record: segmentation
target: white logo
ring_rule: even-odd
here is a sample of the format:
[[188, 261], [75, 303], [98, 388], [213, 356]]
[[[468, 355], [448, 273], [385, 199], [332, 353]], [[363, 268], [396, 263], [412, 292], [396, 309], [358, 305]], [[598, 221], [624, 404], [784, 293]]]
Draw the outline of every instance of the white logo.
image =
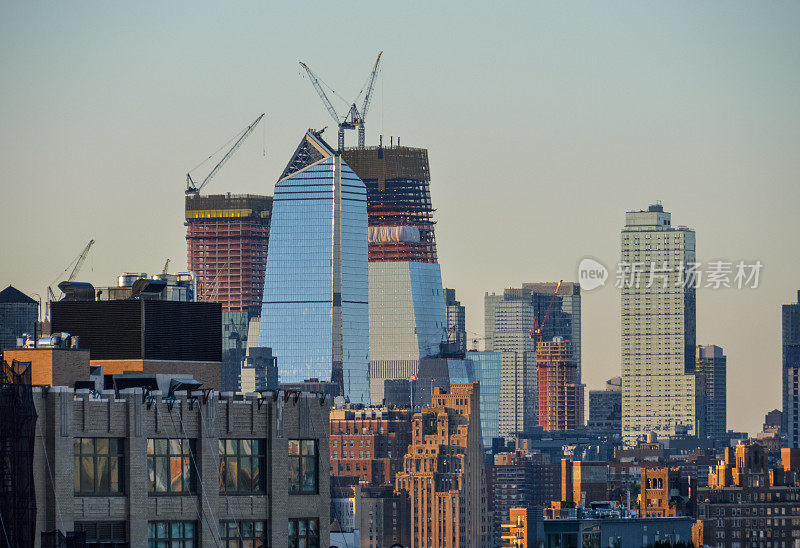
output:
[[609, 274], [607, 268], [602, 264], [591, 258], [583, 258], [578, 265], [578, 279], [582, 290], [590, 291], [599, 287], [604, 286]]

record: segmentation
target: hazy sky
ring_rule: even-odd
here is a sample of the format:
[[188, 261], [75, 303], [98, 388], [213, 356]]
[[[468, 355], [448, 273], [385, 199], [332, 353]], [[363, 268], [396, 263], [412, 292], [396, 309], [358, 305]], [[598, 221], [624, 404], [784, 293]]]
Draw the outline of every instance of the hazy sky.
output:
[[[780, 304], [793, 302], [800, 285], [799, 221], [800, 187], [800, 4], [793, 2], [392, 2], [284, 2], [5, 2], [0, 5], [0, 250], [0, 283], [41, 294], [92, 237], [97, 241], [80, 279], [108, 285], [123, 271], [159, 271], [168, 256], [176, 270], [186, 268], [183, 196], [185, 173], [265, 111], [266, 127], [256, 132], [210, 186], [208, 192], [272, 193], [276, 179], [306, 128], [333, 124], [296, 61], [303, 60], [345, 98], [357, 95], [379, 50], [384, 50], [383, 67], [367, 123], [368, 144], [375, 144], [378, 134], [401, 136], [403, 144], [429, 148], [439, 253], [445, 282], [466, 306], [470, 340], [483, 330], [483, 294], [530, 281], [573, 279], [579, 258], [590, 255], [611, 266], [617, 261], [624, 213], [660, 199], [677, 224], [696, 229], [698, 260], [760, 260], [765, 264], [759, 290], [698, 290], [698, 343], [723, 345], [728, 357], [728, 427], [758, 432], [765, 412], [780, 406]], [[618, 290], [608, 287], [583, 295], [584, 382], [593, 389], [620, 371]]]

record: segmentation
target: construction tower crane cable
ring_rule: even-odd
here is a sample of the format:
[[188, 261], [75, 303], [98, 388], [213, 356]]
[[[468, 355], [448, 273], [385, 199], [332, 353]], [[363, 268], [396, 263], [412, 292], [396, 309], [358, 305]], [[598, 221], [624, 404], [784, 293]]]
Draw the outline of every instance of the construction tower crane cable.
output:
[[87, 257], [90, 250], [96, 241], [92, 238], [78, 256], [72, 260], [62, 272], [47, 286], [47, 295], [48, 305], [46, 309], [46, 320], [50, 320], [50, 309], [49, 302], [55, 301], [56, 297], [53, 291], [52, 286], [72, 267], [71, 271], [67, 278], [67, 281], [74, 281], [81, 269]]
[[[331, 116], [335, 121], [338, 128], [337, 143], [340, 153], [344, 148], [344, 130], [349, 129], [358, 129], [358, 146], [362, 149], [365, 145], [365, 132], [364, 125], [366, 113], [370, 105], [382, 53], [380, 51], [365, 86], [359, 93], [355, 101], [350, 104], [347, 114], [343, 118], [339, 115], [328, 96], [323, 87], [324, 82], [303, 62], [299, 62], [300, 66], [305, 70], [314, 88]], [[360, 112], [356, 104], [362, 93], [364, 93], [364, 100]], [[325, 84], [334, 94], [341, 98], [331, 87]]]
[[266, 114], [262, 112], [250, 125], [246, 127], [233, 145], [211, 171], [198, 186], [193, 179], [189, 172], [186, 176], [186, 189], [185, 194], [190, 195], [197, 195], [211, 180], [247, 138], [261, 121]]

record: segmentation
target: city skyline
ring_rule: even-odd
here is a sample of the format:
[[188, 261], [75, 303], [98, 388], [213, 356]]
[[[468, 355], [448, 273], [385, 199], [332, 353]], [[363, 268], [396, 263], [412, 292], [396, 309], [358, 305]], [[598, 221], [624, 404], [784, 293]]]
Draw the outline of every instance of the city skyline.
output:
[[[483, 294], [537, 280], [573, 280], [579, 259], [592, 255], [613, 269], [625, 212], [659, 201], [698, 234], [697, 260], [760, 260], [765, 264], [759, 290], [697, 290], [697, 343], [722, 345], [728, 358], [730, 401], [729, 428], [757, 432], [764, 413], [780, 406], [780, 306], [795, 301], [800, 260], [789, 237], [799, 229], [793, 207], [800, 195], [793, 178], [800, 164], [796, 150], [800, 104], [795, 94], [798, 8], [741, 6], [724, 12], [711, 6], [642, 8], [624, 3], [620, 12], [586, 4], [581, 9], [535, 5], [510, 23], [478, 5], [456, 13], [434, 6], [425, 15], [395, 7], [398, 23], [417, 21], [421, 39], [414, 45], [371, 28], [386, 12], [366, 12], [363, 32], [330, 52], [321, 45], [341, 37], [345, 12], [322, 24], [302, 22], [314, 39], [295, 51], [281, 47], [302, 16], [250, 5], [235, 13], [196, 12], [180, 26], [185, 12], [101, 6], [68, 11], [17, 5], [2, 7], [4, 94], [7, 100], [0, 108], [7, 127], [0, 137], [0, 178], [4, 196], [19, 195], [18, 207], [6, 208], [0, 229], [6, 260], [0, 270], [0, 282], [38, 296], [91, 237], [98, 240], [80, 278], [103, 284], [125, 271], [158, 272], [168, 256], [180, 271], [187, 255], [182, 224], [184, 174], [261, 111], [266, 110], [266, 158], [258, 131], [207, 191], [272, 194], [282, 166], [303, 130], [331, 124], [307, 80], [298, 75], [297, 59], [304, 60], [346, 96], [355, 94], [376, 51], [386, 50], [371, 118], [367, 120], [367, 144], [376, 145], [378, 133], [401, 136], [403, 144], [430, 149], [439, 256], [445, 286], [455, 288], [467, 311], [468, 340], [483, 332]], [[583, 382], [592, 390], [619, 373], [619, 292], [608, 287], [585, 293], [583, 307]], [[450, 45], [432, 36], [445, 21], [459, 28]], [[223, 41], [211, 39], [218, 15], [229, 24]], [[406, 82], [425, 82], [425, 94]], [[533, 168], [520, 173], [520, 156]], [[484, 41], [472, 41], [482, 24]]]

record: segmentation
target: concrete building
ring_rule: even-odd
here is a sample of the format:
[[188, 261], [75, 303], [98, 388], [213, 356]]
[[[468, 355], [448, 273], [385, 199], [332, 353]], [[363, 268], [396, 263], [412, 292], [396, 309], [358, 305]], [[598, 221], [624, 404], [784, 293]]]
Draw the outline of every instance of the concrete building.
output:
[[690, 515], [687, 507], [691, 493], [689, 483], [681, 478], [681, 470], [677, 467], [654, 467], [652, 468], [642, 468], [641, 475], [639, 508], [641, 517], [675, 517], [679, 515]]
[[17, 348], [4, 351], [3, 359], [10, 364], [15, 361], [30, 363], [31, 377], [32, 384], [37, 385], [62, 386], [74, 386], [75, 380], [88, 380], [90, 376], [90, 351], [81, 349], [52, 347], [43, 346], [36, 348]]
[[797, 295], [797, 303], [782, 305], [782, 386], [783, 418], [782, 430], [787, 448], [800, 447], [800, 393], [798, 389], [800, 382], [800, 289]]
[[352, 403], [369, 404], [369, 323], [368, 300], [367, 199], [364, 184], [341, 157], [316, 132], [309, 130], [302, 139], [275, 187], [260, 325], [259, 346], [270, 348], [278, 359], [280, 383], [300, 383], [312, 378], [333, 382]]
[[500, 539], [502, 543], [502, 548], [533, 548], [544, 547], [544, 530], [541, 512], [536, 509], [532, 509], [521, 507], [519, 508], [511, 508], [507, 515], [507, 521], [502, 522], [502, 530]]
[[547, 431], [560, 430], [573, 430], [584, 426], [584, 393], [585, 387], [580, 381], [580, 372], [577, 361], [573, 355], [573, 347], [570, 341], [560, 337], [555, 337], [550, 341], [543, 341], [537, 344], [536, 354], [538, 377], [537, 385], [538, 395], [538, 425]]
[[480, 435], [479, 384], [452, 384], [449, 394], [435, 387], [432, 404], [413, 416], [412, 441], [404, 460], [403, 471], [397, 475], [396, 489], [408, 494], [411, 504], [411, 548], [458, 548], [488, 548], [491, 519], [487, 510], [487, 495]]
[[577, 506], [588, 507], [591, 502], [607, 500], [609, 463], [605, 462], [575, 461], [568, 459], [561, 459], [561, 508], [571, 508]]
[[491, 448], [493, 439], [499, 437], [499, 416], [501, 385], [501, 353], [484, 351], [469, 351], [466, 355], [467, 360], [473, 364], [474, 379], [480, 383], [481, 393], [480, 403], [481, 433], [484, 448]]
[[[556, 337], [560, 337], [565, 340], [570, 342], [573, 358], [577, 365], [579, 379], [582, 372], [581, 315], [581, 299], [580, 284], [573, 282], [538, 282], [536, 283], [523, 283], [522, 288], [531, 292], [531, 302], [534, 308], [534, 314], [541, 325], [550, 307], [550, 313], [542, 329], [542, 341], [549, 341]], [[552, 300], [553, 306], [549, 307]]]
[[467, 350], [467, 341], [465, 311], [465, 307], [456, 298], [456, 293], [455, 289], [445, 289], [445, 300], [447, 319], [447, 342], [454, 347], [457, 355], [463, 357]]
[[608, 516], [606, 510], [575, 512], [579, 516], [565, 519], [545, 519], [543, 524], [544, 532], [544, 547], [596, 548], [640, 548], [654, 545], [660, 542], [670, 546], [692, 542], [692, 518], [641, 518]]
[[697, 411], [699, 428], [698, 436], [702, 438], [706, 437], [715, 439], [723, 437], [727, 431], [727, 403], [726, 358], [721, 347], [714, 345], [698, 345], [696, 351], [696, 369], [695, 373], [697, 380], [696, 386], [698, 407]]
[[187, 195], [185, 199], [185, 217], [188, 269], [196, 274], [198, 300], [221, 303], [223, 311], [247, 311], [252, 307], [261, 308], [273, 197], [256, 195]]
[[720, 547], [759, 546], [796, 546], [800, 543], [797, 502], [800, 498], [800, 450], [783, 448], [781, 468], [769, 469], [767, 450], [755, 442], [754, 444], [725, 448], [724, 458], [709, 474], [708, 487], [697, 489], [697, 516], [699, 520], [695, 530], [695, 544]]
[[691, 265], [695, 265], [695, 232], [687, 227], [672, 227], [671, 215], [660, 205], [652, 205], [645, 211], [630, 211], [626, 213], [626, 222], [621, 234], [621, 308], [622, 331], [621, 340], [623, 392], [622, 399], [622, 432], [625, 443], [631, 445], [642, 436], [652, 431], [663, 437], [673, 436], [681, 432], [695, 434], [695, 335], [696, 331], [695, 284], [691, 277]]
[[593, 390], [589, 392], [589, 418], [587, 424], [588, 427], [594, 429], [609, 430], [621, 433], [622, 419], [622, 402], [621, 377], [615, 377], [607, 381], [605, 390]]
[[272, 396], [221, 397], [216, 391], [207, 396], [178, 392], [170, 399], [157, 392], [144, 397], [140, 388], [92, 395], [87, 391], [54, 386], [51, 390], [32, 389], [37, 421], [32, 466], [36, 498], [36, 547], [41, 531], [84, 531], [89, 544], [138, 546], [156, 545], [205, 546], [236, 545], [329, 547], [328, 402], [309, 394], [276, 394]]
[[39, 305], [35, 300], [10, 285], [0, 292], [0, 351], [7, 348], [15, 348], [20, 337], [24, 332], [34, 336], [38, 319]]
[[346, 148], [341, 156], [364, 183], [366, 188], [369, 230], [369, 339], [371, 399], [373, 405], [383, 405], [385, 380], [406, 379], [417, 376], [421, 360], [439, 356], [441, 344], [448, 340], [448, 325], [441, 271], [437, 256], [434, 215], [430, 195], [430, 173], [427, 149], [399, 146]]

